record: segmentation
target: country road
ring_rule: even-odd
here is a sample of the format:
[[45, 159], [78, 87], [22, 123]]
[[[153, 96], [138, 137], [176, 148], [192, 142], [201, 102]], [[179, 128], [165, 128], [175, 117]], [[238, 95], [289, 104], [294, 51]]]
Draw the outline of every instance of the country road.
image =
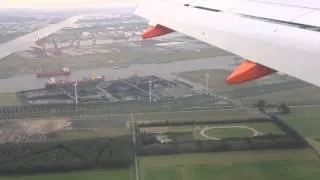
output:
[[136, 132], [135, 125], [134, 114], [132, 114], [130, 115], [131, 127], [132, 134], [133, 146], [133, 153], [134, 169], [134, 174], [135, 180], [140, 180], [140, 173], [139, 162], [136, 150], [137, 149], [137, 145]]

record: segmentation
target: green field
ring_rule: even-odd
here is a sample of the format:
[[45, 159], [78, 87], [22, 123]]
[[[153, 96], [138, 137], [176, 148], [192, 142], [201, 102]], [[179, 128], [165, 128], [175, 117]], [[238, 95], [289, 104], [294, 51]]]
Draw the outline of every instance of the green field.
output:
[[195, 154], [167, 156], [143, 157], [141, 159], [141, 171], [143, 180], [163, 179], [176, 180], [195, 180], [220, 179], [224, 180], [235, 179], [245, 180], [250, 179], [276, 179], [286, 180], [300, 178], [305, 178], [315, 180], [320, 178], [320, 161], [315, 159], [317, 158], [312, 151], [308, 149], [302, 150], [285, 150], [263, 151], [241, 152], [230, 152], [207, 154]]
[[35, 175], [17, 176], [0, 176], [0, 180], [106, 180], [104, 179], [113, 180], [131, 180], [132, 178], [132, 170], [128, 169], [120, 169], [118, 170], [103, 170], [83, 171], [79, 171], [62, 173], [42, 174]]
[[147, 171], [144, 175], [143, 180], [164, 180], [162, 179], [170, 180], [208, 180], [212, 179], [227, 180], [231, 180], [235, 179], [240, 180], [256, 179], [263, 180], [286, 180], [299, 179], [318, 180], [320, 177], [319, 162], [315, 162], [305, 161], [292, 163], [291, 161], [287, 161], [279, 162], [275, 161], [273, 162], [269, 162], [246, 164], [237, 164], [230, 166], [201, 165], [195, 165], [187, 167], [170, 167], [158, 169], [151, 169]]
[[286, 123], [299, 132], [302, 136], [309, 137], [320, 137], [320, 130], [319, 132], [320, 124], [320, 106], [318, 107], [309, 107], [295, 108], [291, 108], [291, 113], [286, 115], [280, 115], [279, 118], [283, 119]]
[[224, 128], [217, 128], [209, 129], [205, 131], [204, 130], [204, 135], [208, 136], [209, 137], [219, 138], [220, 139], [232, 137], [250, 137], [254, 135], [254, 134], [251, 130], [243, 128], [233, 127], [224, 126], [226, 127]]
[[254, 129], [260, 132], [265, 133], [279, 134], [283, 134], [284, 132], [274, 124], [272, 123], [248, 123], [244, 124], [241, 124], [239, 125], [243, 125]]

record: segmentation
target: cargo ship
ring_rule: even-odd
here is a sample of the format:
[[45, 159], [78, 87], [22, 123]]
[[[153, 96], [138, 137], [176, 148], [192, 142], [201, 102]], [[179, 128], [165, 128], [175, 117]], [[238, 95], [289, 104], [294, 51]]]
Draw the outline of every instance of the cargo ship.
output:
[[80, 85], [94, 85], [102, 82], [105, 81], [105, 77], [103, 76], [97, 76], [89, 78], [85, 78], [78, 80], [55, 80], [54, 76], [53, 78], [52, 76], [45, 85], [45, 88], [49, 89], [50, 88], [54, 88], [68, 86], [76, 84], [79, 86]]
[[63, 67], [65, 68], [61, 68], [63, 69], [59, 71], [45, 72], [37, 72], [36, 74], [37, 78], [47, 78], [52, 77], [63, 76], [67, 76], [71, 74], [71, 72], [70, 68], [69, 68]]

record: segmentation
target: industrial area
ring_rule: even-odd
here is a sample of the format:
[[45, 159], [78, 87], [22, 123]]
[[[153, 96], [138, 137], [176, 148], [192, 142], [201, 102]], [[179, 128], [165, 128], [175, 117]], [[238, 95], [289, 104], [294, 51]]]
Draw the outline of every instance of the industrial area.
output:
[[98, 77], [93, 77], [76, 81], [57, 81], [53, 78], [49, 79], [44, 88], [42, 89], [21, 92], [20, 96], [29, 104], [35, 105], [40, 104], [63, 104], [86, 103], [109, 102], [140, 100], [151, 101], [180, 98], [195, 95], [192, 86], [178, 81], [170, 81], [154, 76], [146, 76], [142, 77], [134, 76], [129, 78], [110, 81], [105, 81], [104, 76], [96, 76]]

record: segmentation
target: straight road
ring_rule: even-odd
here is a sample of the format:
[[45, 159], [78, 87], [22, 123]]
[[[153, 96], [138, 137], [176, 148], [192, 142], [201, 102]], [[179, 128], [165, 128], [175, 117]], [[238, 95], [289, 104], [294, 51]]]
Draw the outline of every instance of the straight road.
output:
[[130, 115], [131, 127], [132, 132], [133, 148], [133, 153], [134, 169], [134, 174], [135, 180], [140, 180], [140, 174], [139, 161], [136, 150], [137, 149], [137, 145], [136, 132], [135, 125], [134, 114], [132, 114]]

